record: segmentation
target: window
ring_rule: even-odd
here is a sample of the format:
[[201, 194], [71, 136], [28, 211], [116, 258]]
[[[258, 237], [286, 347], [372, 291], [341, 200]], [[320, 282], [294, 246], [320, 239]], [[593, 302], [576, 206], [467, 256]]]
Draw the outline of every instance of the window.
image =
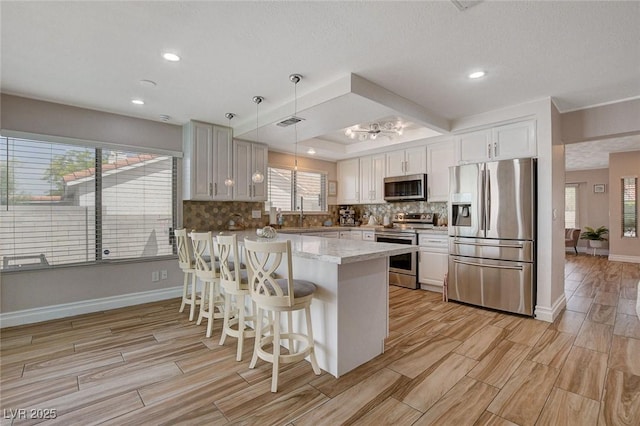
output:
[[638, 221], [637, 204], [637, 183], [638, 179], [635, 177], [625, 177], [621, 179], [622, 189], [622, 237], [637, 237], [637, 227]]
[[566, 184], [565, 187], [565, 228], [580, 228], [579, 224], [578, 205], [578, 192], [579, 184]]
[[326, 182], [327, 184], [326, 174], [317, 172], [299, 171], [283, 168], [268, 167], [268, 201], [272, 207], [279, 208], [283, 211], [294, 211], [300, 208], [301, 199], [303, 203], [302, 207], [305, 212], [327, 212]]
[[174, 228], [175, 210], [176, 160], [171, 156], [137, 152], [116, 151], [86, 146], [2, 137], [0, 141], [0, 259], [0, 269], [11, 270], [123, 259], [144, 258], [174, 254], [173, 243], [169, 232]]

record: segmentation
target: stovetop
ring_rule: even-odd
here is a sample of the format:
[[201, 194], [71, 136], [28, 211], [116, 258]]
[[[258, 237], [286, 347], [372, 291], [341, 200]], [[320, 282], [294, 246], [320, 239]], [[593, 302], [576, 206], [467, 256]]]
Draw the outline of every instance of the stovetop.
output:
[[437, 219], [437, 213], [398, 213], [393, 216], [392, 227], [390, 228], [385, 228], [384, 232], [417, 233], [418, 230], [433, 229]]

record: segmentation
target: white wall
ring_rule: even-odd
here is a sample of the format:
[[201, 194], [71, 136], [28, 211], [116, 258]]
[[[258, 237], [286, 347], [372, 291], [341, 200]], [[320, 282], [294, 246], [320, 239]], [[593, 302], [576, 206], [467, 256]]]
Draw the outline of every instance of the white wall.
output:
[[[177, 259], [72, 267], [64, 267], [52, 270], [9, 272], [2, 273], [0, 291], [0, 311], [2, 315], [24, 310], [42, 308], [110, 297], [157, 291], [182, 286], [182, 276]], [[139, 148], [152, 148], [178, 153], [182, 153], [182, 127], [174, 125], [79, 108], [1, 94], [0, 124], [3, 130], [57, 136]], [[155, 282], [151, 282], [151, 271], [168, 270], [168, 279]]]

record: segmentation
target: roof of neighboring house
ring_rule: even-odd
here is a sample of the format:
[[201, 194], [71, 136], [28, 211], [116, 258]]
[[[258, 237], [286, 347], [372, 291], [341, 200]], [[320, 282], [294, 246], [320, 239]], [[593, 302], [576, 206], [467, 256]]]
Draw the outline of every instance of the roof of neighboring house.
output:
[[[112, 170], [120, 169], [126, 167], [140, 164], [146, 161], [159, 157], [159, 155], [149, 154], [140, 154], [140, 155], [128, 157], [109, 164], [105, 163], [102, 166], [103, 173]], [[74, 181], [85, 178], [90, 177], [95, 175], [95, 168], [88, 168], [86, 169], [77, 171], [67, 174], [62, 177], [64, 183], [67, 184]]]

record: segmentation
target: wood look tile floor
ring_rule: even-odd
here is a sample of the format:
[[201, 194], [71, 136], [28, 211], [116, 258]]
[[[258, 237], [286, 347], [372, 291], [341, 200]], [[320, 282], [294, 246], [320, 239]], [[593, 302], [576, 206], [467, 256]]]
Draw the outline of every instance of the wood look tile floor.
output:
[[601, 257], [567, 255], [565, 272], [567, 308], [553, 324], [454, 303], [442, 303], [440, 294], [390, 287], [390, 332], [385, 353], [338, 379], [325, 373], [316, 377], [307, 361], [282, 366], [278, 393], [270, 393], [271, 366], [261, 361], [255, 370], [248, 369], [253, 340], [245, 343], [244, 362], [235, 362], [235, 339], [227, 338], [224, 346], [219, 346], [220, 322], [215, 322], [213, 338], [205, 339], [205, 324], [198, 326], [188, 321], [188, 313], [178, 314], [179, 300], [164, 301], [1, 330], [0, 343], [2, 424], [36, 424], [43, 419], [10, 419], [20, 409], [56, 410], [56, 419], [44, 420], [45, 424], [81, 424], [138, 425], [142, 424], [377, 425], [640, 425], [640, 324], [634, 310], [637, 283], [640, 279], [640, 265], [610, 262]]

